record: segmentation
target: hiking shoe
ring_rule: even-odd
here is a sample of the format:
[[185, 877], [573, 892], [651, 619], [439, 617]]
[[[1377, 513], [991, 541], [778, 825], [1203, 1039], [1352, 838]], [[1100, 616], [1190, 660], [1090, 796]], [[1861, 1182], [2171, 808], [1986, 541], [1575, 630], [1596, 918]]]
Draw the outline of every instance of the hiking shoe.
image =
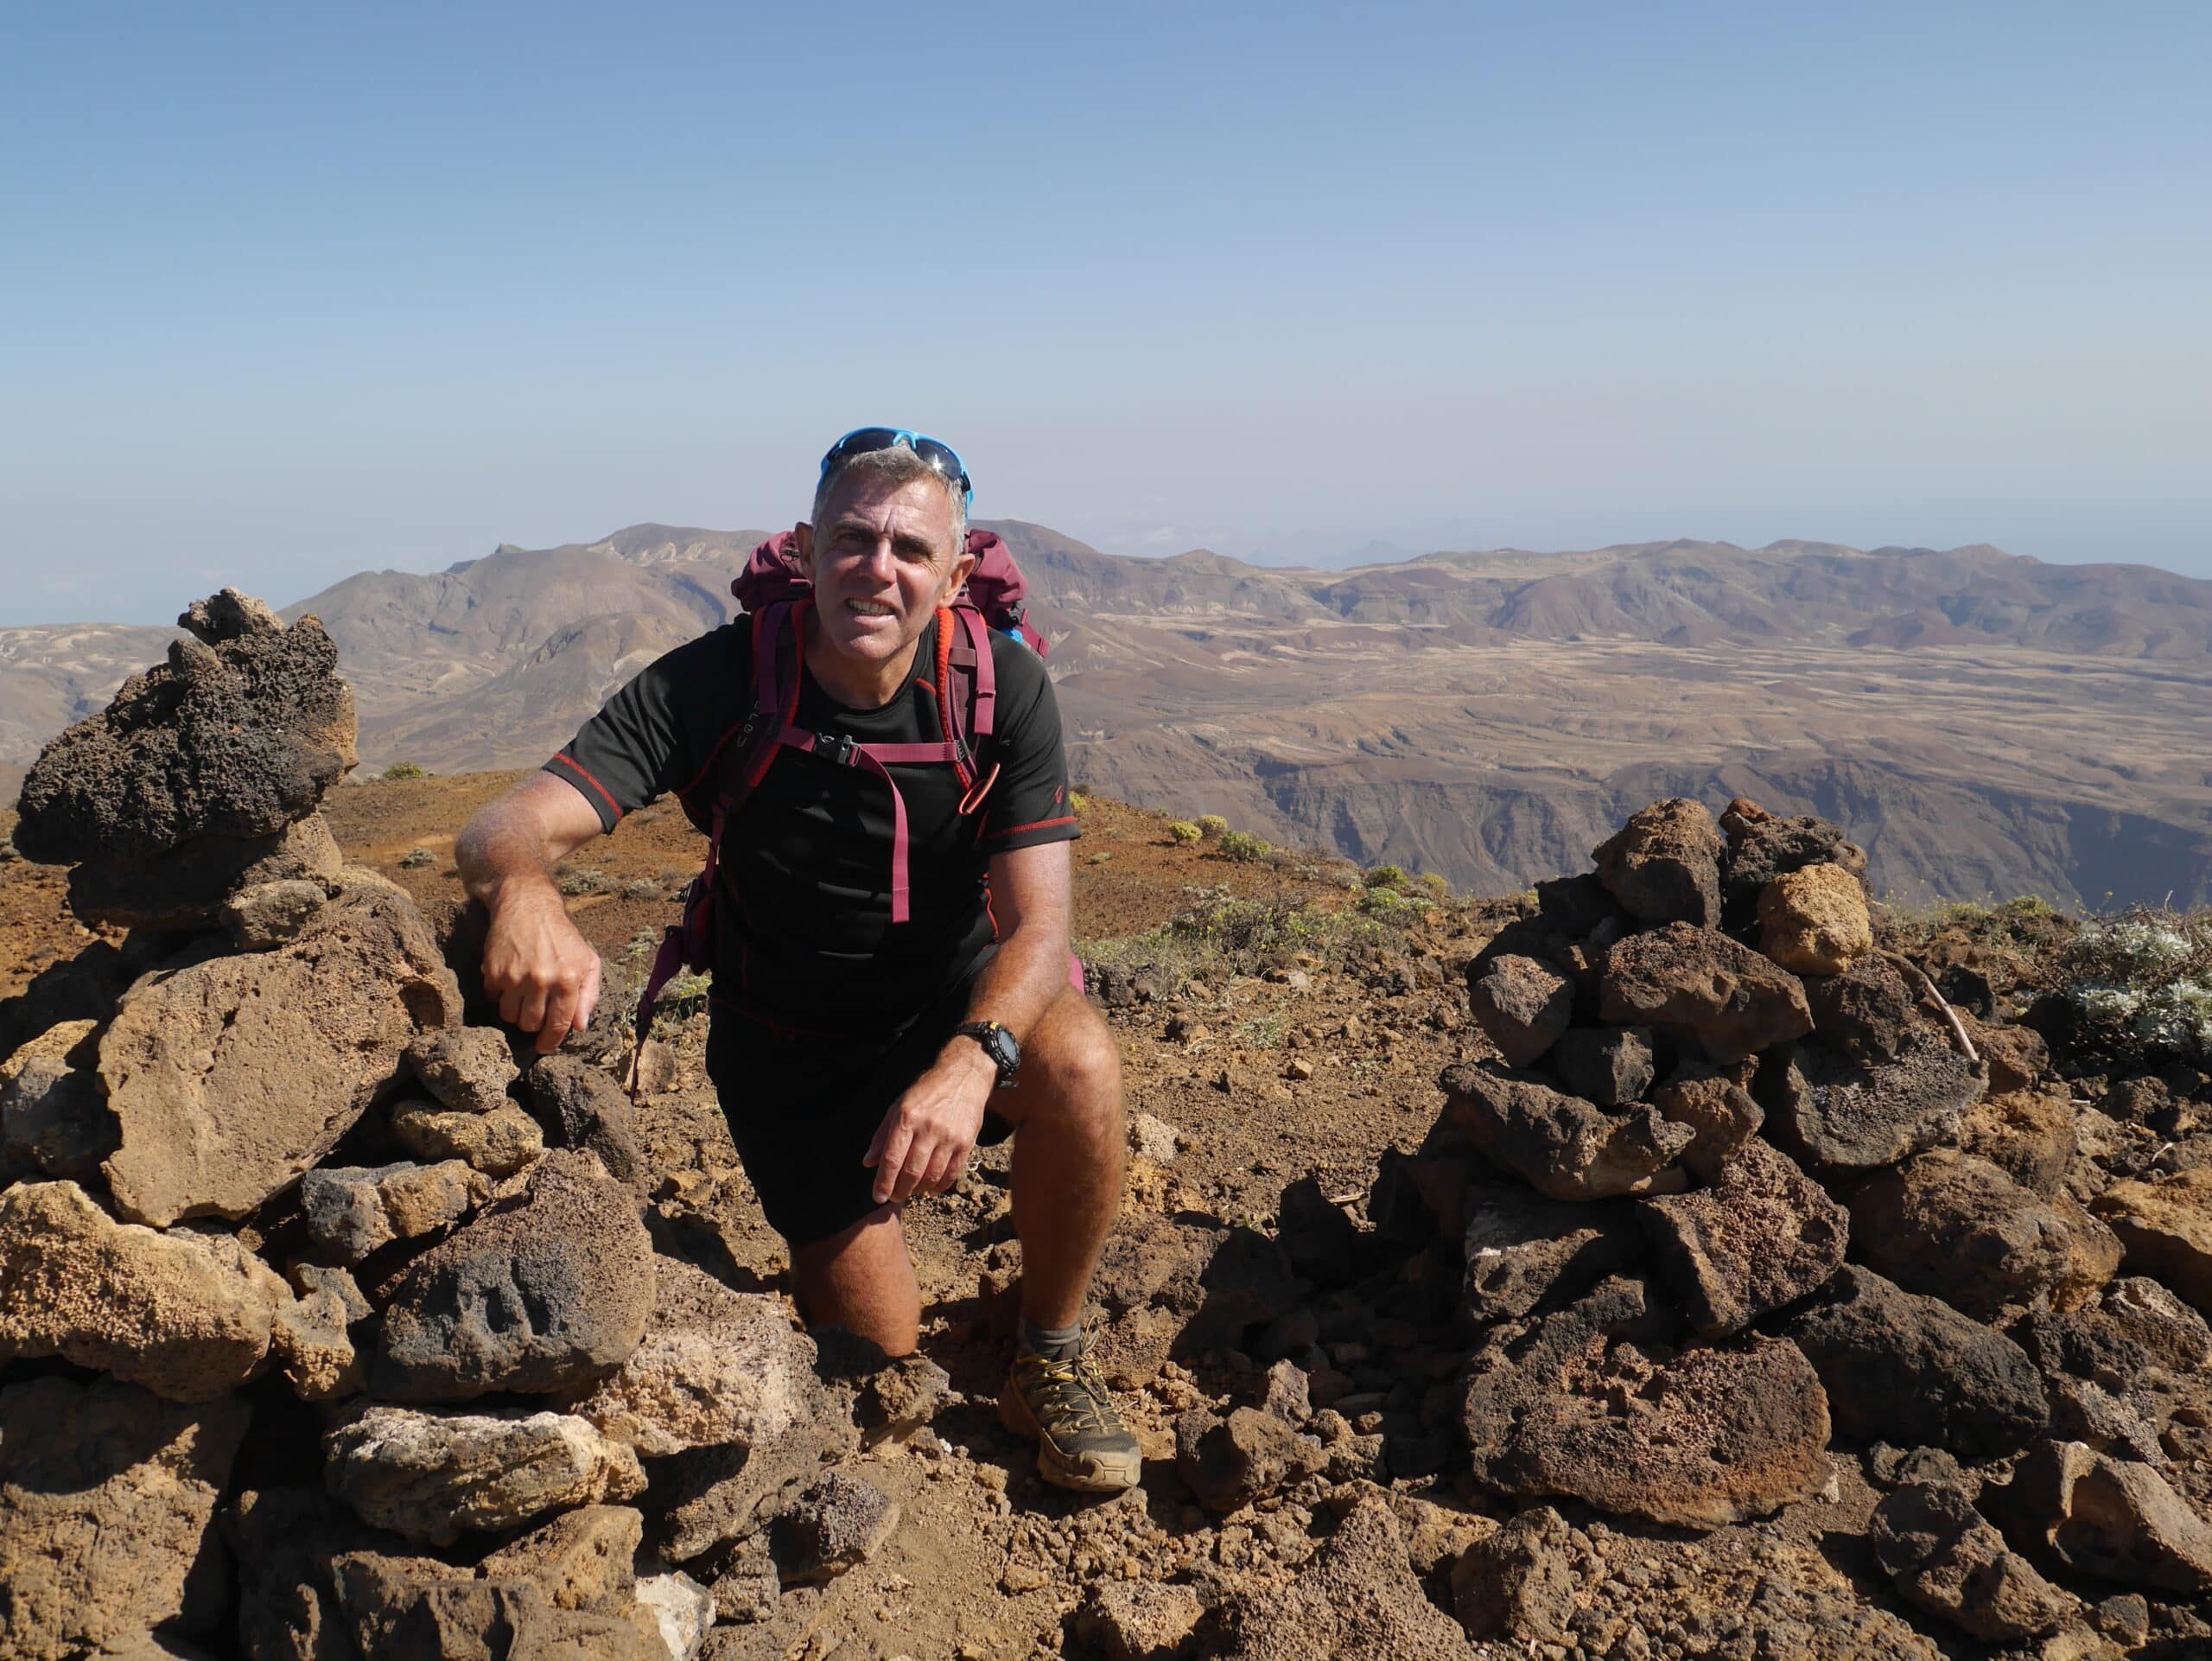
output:
[[1094, 1492], [1120, 1492], [1140, 1480], [1141, 1460], [1139, 1444], [1119, 1416], [1096, 1361], [1086, 1352], [1064, 1360], [1031, 1354], [1017, 1355], [999, 1399], [1001, 1421], [1017, 1435], [1039, 1438], [1038, 1470], [1046, 1481], [1066, 1489]]

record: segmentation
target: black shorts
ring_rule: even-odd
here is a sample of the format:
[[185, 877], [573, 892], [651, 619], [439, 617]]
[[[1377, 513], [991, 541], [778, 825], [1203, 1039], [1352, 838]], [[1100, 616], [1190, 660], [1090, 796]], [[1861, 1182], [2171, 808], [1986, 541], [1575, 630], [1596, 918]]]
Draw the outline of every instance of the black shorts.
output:
[[[770, 1224], [794, 1248], [838, 1235], [878, 1206], [873, 1193], [877, 1170], [861, 1163], [891, 1106], [933, 1063], [953, 1028], [963, 1021], [988, 952], [911, 1021], [894, 1031], [823, 1036], [787, 1034], [719, 1004], [713, 1012], [706, 1066], [745, 1169]], [[1012, 1123], [987, 1108], [978, 1144], [995, 1145], [1013, 1134]]]

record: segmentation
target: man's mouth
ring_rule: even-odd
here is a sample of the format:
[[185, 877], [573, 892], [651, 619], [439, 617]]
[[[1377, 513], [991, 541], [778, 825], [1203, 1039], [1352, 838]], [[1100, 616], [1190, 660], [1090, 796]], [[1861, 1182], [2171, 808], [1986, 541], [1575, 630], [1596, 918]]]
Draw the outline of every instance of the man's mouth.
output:
[[855, 599], [847, 601], [848, 611], [858, 616], [889, 618], [895, 615], [895, 608], [886, 601]]

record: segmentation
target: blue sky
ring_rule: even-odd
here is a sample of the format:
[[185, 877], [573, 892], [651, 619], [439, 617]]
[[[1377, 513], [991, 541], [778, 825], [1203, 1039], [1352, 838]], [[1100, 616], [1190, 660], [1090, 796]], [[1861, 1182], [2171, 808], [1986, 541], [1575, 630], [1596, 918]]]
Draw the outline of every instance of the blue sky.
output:
[[0, 622], [163, 619], [219, 581], [289, 602], [363, 566], [432, 570], [507, 541], [545, 546], [644, 519], [731, 527], [800, 518], [820, 449], [846, 426], [889, 419], [940, 433], [969, 457], [981, 514], [1033, 518], [1114, 550], [1312, 557], [1364, 544], [1561, 547], [1676, 536], [2001, 545], [2049, 559], [2137, 559], [2212, 576], [2212, 8], [1998, 5], [835, 8], [12, 8], [0, 35]]

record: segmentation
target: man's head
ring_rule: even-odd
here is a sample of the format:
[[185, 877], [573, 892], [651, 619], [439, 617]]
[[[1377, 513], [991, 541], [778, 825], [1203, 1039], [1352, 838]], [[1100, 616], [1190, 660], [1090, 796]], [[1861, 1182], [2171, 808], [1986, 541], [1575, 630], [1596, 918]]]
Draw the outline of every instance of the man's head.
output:
[[799, 555], [811, 580], [821, 642], [837, 655], [887, 667], [902, 665], [933, 615], [963, 584], [974, 562], [965, 551], [965, 492], [922, 455], [904, 442], [841, 458], [824, 473], [816, 493], [811, 524], [797, 526]]

